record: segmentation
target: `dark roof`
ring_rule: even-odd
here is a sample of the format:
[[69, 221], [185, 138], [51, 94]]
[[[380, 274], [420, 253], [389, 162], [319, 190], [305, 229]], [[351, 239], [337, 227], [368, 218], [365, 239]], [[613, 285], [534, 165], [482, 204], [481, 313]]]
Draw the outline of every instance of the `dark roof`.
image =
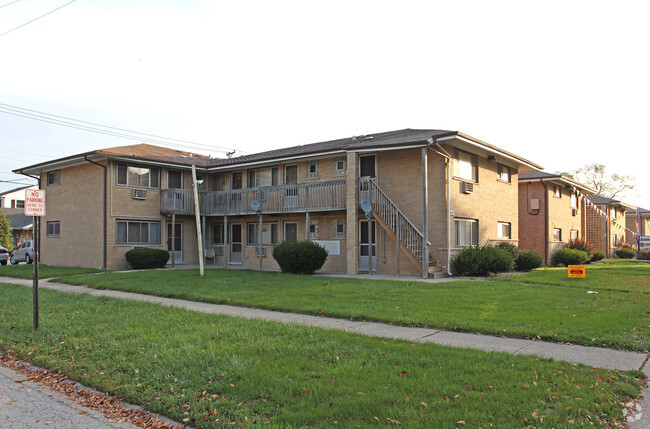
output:
[[24, 186], [12, 189], [7, 191], [1, 192], [0, 191], [0, 196], [6, 195], [11, 193], [26, 189], [27, 189], [36, 185], [28, 185]]
[[556, 174], [540, 171], [535, 172], [523, 172], [518, 175], [518, 180], [523, 182], [527, 181], [540, 180], [558, 181], [564, 183], [570, 184], [584, 192], [588, 194], [594, 194], [597, 192], [595, 190], [574, 180], [574, 179], [564, 176]]
[[628, 210], [626, 211], [626, 215], [632, 214], [635, 216], [638, 210], [638, 213], [643, 215], [650, 214], [650, 210], [639, 207], [637, 209], [633, 210]]
[[9, 214], [5, 216], [11, 223], [11, 228], [16, 229], [22, 229], [33, 224], [33, 220], [31, 216], [27, 216], [23, 214]]
[[634, 208], [635, 206], [622, 202], [622, 201], [597, 195], [591, 195], [587, 197], [589, 201], [593, 203], [594, 204], [598, 204], [619, 205], [628, 208]]

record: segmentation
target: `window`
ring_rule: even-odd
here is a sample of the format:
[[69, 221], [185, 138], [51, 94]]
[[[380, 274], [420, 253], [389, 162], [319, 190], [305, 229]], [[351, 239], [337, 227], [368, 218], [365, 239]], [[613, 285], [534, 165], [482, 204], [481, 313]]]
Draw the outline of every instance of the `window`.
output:
[[478, 160], [477, 156], [458, 150], [454, 150], [455, 161], [455, 176], [462, 179], [478, 182]]
[[224, 174], [218, 173], [213, 175], [212, 186], [212, 191], [221, 191], [226, 189], [225, 177]]
[[309, 231], [309, 238], [313, 240], [315, 240], [319, 239], [319, 225], [317, 220], [314, 220], [310, 222]]
[[196, 175], [197, 185], [197, 189], [206, 189], [207, 187], [206, 175], [203, 173], [198, 173], [197, 171]]
[[561, 198], [562, 194], [561, 189], [561, 187], [557, 185], [554, 185], [553, 188], [553, 196], [556, 198]]
[[455, 229], [455, 245], [459, 246], [478, 245], [478, 221], [474, 219], [455, 219], [454, 223]]
[[562, 241], [562, 232], [560, 228], [554, 228], [553, 233], [553, 240], [558, 242]]
[[346, 159], [345, 157], [341, 157], [339, 158], [335, 158], [334, 161], [334, 176], [344, 176], [347, 174], [346, 163]]
[[47, 224], [47, 236], [56, 237], [60, 236], [60, 221], [48, 221]]
[[333, 238], [338, 239], [345, 239], [346, 237], [346, 221], [344, 220], [334, 220], [334, 231]]
[[251, 188], [256, 187], [273, 186], [278, 185], [278, 168], [263, 168], [265, 169], [248, 170], [248, 187]]
[[159, 180], [159, 169], [155, 168], [142, 167], [118, 163], [117, 166], [117, 185], [140, 187], [155, 188], [159, 188], [160, 181]]
[[307, 171], [306, 178], [311, 179], [320, 177], [319, 176], [319, 161], [311, 161], [307, 162]]
[[[262, 223], [262, 245], [273, 245], [278, 244], [278, 223]], [[247, 245], [259, 245], [259, 223], [248, 223], [247, 226], [248, 230], [247, 239]]]
[[24, 200], [11, 200], [11, 208], [24, 208]]
[[60, 170], [49, 172], [47, 174], [47, 186], [56, 186], [60, 185]]
[[499, 164], [497, 167], [498, 180], [501, 181], [510, 183], [511, 181], [511, 172], [510, 167], [505, 166]]
[[570, 207], [573, 208], [578, 208], [578, 203], [577, 196], [575, 193], [571, 193], [570, 200]]
[[571, 240], [575, 240], [579, 238], [579, 231], [577, 230], [570, 230], [570, 238]]
[[503, 238], [510, 239], [511, 237], [511, 223], [503, 222], [498, 222], [498, 229], [497, 234], [498, 238]]
[[369, 155], [365, 156], [359, 156], [359, 177], [376, 177], [376, 155]]
[[183, 172], [179, 170], [168, 170], [168, 183], [167, 187], [170, 189], [183, 189]]
[[212, 240], [213, 244], [221, 245], [225, 244], [224, 241], [224, 224], [214, 224], [213, 227], [213, 238]]
[[118, 220], [116, 223], [116, 244], [149, 245], [155, 245], [160, 244], [160, 221], [136, 221]]

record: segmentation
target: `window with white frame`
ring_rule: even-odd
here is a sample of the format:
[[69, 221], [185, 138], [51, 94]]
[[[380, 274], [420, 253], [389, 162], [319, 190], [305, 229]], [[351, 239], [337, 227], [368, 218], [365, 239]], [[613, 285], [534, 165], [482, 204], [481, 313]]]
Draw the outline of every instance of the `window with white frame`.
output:
[[346, 162], [346, 158], [344, 157], [334, 158], [334, 176], [345, 176], [347, 173]]
[[319, 178], [319, 162], [320, 161], [317, 160], [313, 161], [308, 161], [307, 164], [306, 178], [310, 179]]
[[160, 221], [120, 220], [116, 220], [116, 244], [135, 245], [156, 245], [160, 244]]
[[59, 237], [60, 235], [60, 221], [48, 221], [47, 224], [47, 231], [46, 235], [50, 237]]
[[159, 188], [160, 184], [160, 172], [158, 168], [152, 168], [125, 164], [123, 163], [117, 163], [117, 184], [119, 185], [136, 187]]
[[570, 200], [570, 207], [573, 208], [578, 208], [578, 199], [576, 194], [575, 193], [571, 193]]
[[260, 187], [269, 186], [273, 186], [278, 185], [278, 170], [277, 166], [272, 168], [264, 168], [260, 169], [248, 170], [248, 188]]
[[[262, 245], [273, 245], [278, 244], [278, 223], [262, 223]], [[259, 223], [247, 223], [247, 245], [259, 245]]]
[[478, 160], [477, 156], [457, 149], [454, 151], [455, 163], [455, 176], [462, 179], [471, 181], [478, 182]]
[[455, 246], [461, 246], [478, 245], [478, 220], [474, 219], [454, 219], [455, 235]]
[[511, 181], [511, 172], [510, 167], [505, 166], [498, 163], [497, 168], [497, 176], [499, 181], [507, 182], [510, 183]]
[[346, 237], [346, 221], [344, 220], [334, 220], [334, 231], [333, 238], [338, 239], [345, 239]]
[[205, 189], [207, 188], [207, 184], [206, 175], [203, 173], [198, 173], [197, 171], [196, 175], [197, 185], [197, 189]]
[[183, 172], [180, 170], [168, 170], [167, 176], [168, 180], [167, 187], [170, 189], [183, 189]]
[[553, 241], [557, 241], [558, 242], [562, 241], [562, 230], [559, 228], [554, 228], [553, 231]]
[[561, 198], [562, 194], [561, 190], [561, 186], [557, 185], [553, 185], [553, 196], [556, 198]]
[[309, 235], [310, 239], [314, 240], [318, 240], [319, 238], [319, 224], [318, 220], [313, 220], [310, 222], [309, 231]]
[[60, 185], [60, 170], [56, 170], [58, 171], [52, 171], [47, 173], [47, 186], [56, 186]]
[[498, 222], [497, 238], [501, 238], [510, 239], [511, 237], [511, 223], [507, 222]]
[[575, 240], [579, 238], [579, 231], [577, 230], [570, 230], [570, 238], [571, 240]]

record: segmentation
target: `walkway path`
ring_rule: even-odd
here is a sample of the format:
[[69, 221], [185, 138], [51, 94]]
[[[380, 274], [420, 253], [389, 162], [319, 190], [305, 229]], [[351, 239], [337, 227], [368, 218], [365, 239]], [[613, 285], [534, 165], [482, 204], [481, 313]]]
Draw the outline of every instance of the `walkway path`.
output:
[[[532, 355], [566, 361], [572, 363], [582, 363], [593, 367], [622, 370], [643, 370], [650, 378], [650, 363], [648, 363], [648, 353], [625, 351], [565, 344], [558, 344], [549, 342], [445, 331], [431, 328], [417, 328], [397, 326], [379, 323], [322, 317], [216, 304], [211, 304], [118, 291], [93, 289], [85, 286], [73, 286], [41, 280], [38, 287], [46, 288], [68, 293], [85, 293], [91, 295], [148, 302], [211, 314], [219, 314], [252, 319], [256, 319], [333, 329], [372, 336], [407, 340], [415, 342], [434, 343], [439, 345], [509, 353], [515, 355]], [[650, 428], [650, 394], [646, 388], [646, 397], [641, 404], [641, 408], [632, 419], [631, 428]], [[33, 281], [0, 277], [0, 282], [18, 284], [31, 287]]]

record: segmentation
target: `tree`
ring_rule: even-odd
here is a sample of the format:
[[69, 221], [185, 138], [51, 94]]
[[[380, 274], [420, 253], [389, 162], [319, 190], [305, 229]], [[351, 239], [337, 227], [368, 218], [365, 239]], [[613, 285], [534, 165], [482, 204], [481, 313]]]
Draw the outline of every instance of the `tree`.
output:
[[575, 171], [576, 178], [584, 184], [596, 190], [597, 195], [613, 199], [629, 190], [635, 190], [635, 177], [632, 175], [623, 175], [616, 173], [608, 174], [605, 165], [593, 163], [594, 164], [588, 164]]
[[4, 210], [0, 211], [0, 246], [6, 247], [9, 252], [13, 249], [13, 243], [11, 223], [9, 219], [7, 219]]

